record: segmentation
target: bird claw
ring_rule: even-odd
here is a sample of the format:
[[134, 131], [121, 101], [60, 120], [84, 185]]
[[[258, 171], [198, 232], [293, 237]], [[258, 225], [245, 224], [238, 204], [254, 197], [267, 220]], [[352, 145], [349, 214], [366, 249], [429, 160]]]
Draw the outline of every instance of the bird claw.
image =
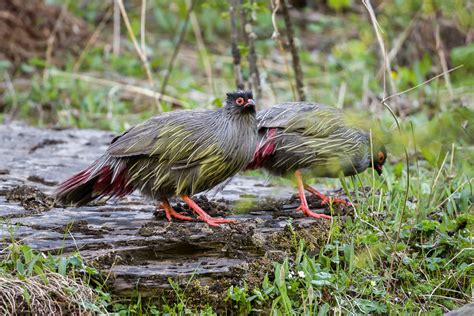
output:
[[323, 218], [326, 219], [331, 220], [332, 218], [331, 216], [324, 214], [322, 214], [316, 213], [310, 210], [307, 206], [302, 204], [297, 209], [297, 210], [301, 210], [304, 214], [305, 216], [314, 218], [319, 219]]
[[183, 215], [177, 212], [170, 206], [169, 208], [163, 204], [162, 204], [159, 206], [165, 210], [166, 219], [167, 218], [169, 222], [171, 222], [173, 217], [184, 221], [193, 221], [193, 218], [188, 216]]
[[321, 205], [327, 205], [332, 204], [334, 205], [341, 204], [345, 206], [350, 206], [350, 203], [343, 199], [337, 198], [327, 197], [323, 197], [322, 200]]
[[217, 218], [214, 218], [210, 216], [208, 217], [201, 217], [201, 216], [198, 218], [210, 226], [218, 227], [217, 226], [221, 225], [219, 224], [233, 223], [238, 221], [234, 219]]

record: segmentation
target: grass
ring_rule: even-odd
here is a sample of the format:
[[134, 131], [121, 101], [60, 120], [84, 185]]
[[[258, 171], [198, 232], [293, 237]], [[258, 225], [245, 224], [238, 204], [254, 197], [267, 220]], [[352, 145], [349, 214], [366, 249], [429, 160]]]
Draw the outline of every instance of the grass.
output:
[[97, 270], [84, 264], [79, 253], [75, 253], [67, 256], [55, 256], [35, 251], [27, 245], [19, 243], [13, 240], [10, 245], [0, 251], [0, 311], [4, 314], [10, 314], [13, 309], [17, 313], [50, 314], [105, 313], [110, 299], [110, 295], [102, 291], [103, 283], [100, 279], [101, 277]]
[[[338, 180], [316, 180], [319, 185], [342, 186], [346, 192], [354, 194], [355, 213], [353, 217], [335, 219], [326, 242], [316, 254], [306, 248], [305, 241], [294, 238], [294, 253], [282, 262], [275, 262], [273, 270], [258, 287], [250, 288], [245, 283], [229, 288], [227, 302], [237, 314], [262, 311], [276, 315], [299, 314], [374, 314], [427, 313], [440, 314], [472, 300], [474, 279], [474, 253], [473, 164], [474, 114], [472, 107], [473, 44], [457, 47], [448, 52], [454, 66], [465, 66], [450, 74], [454, 96], [447, 90], [443, 79], [438, 79], [388, 103], [395, 108], [401, 124], [400, 131], [379, 102], [383, 89], [378, 74], [380, 65], [375, 35], [369, 20], [357, 12], [340, 13], [350, 2], [333, 0], [329, 5], [339, 13], [323, 15], [316, 21], [295, 27], [301, 46], [300, 52], [309, 100], [341, 106], [351, 111], [367, 110], [377, 123], [374, 129], [383, 133], [389, 152], [389, 162], [381, 179], [369, 171], [355, 177]], [[155, 80], [155, 87], [150, 86], [140, 60], [124, 34], [120, 55], [116, 56], [107, 51], [107, 45], [97, 44], [85, 54], [76, 74], [77, 57], [70, 56], [62, 69], [48, 68], [50, 75], [44, 78], [45, 61], [39, 56], [22, 64], [15, 77], [3, 76], [3, 81], [12, 83], [3, 92], [0, 107], [2, 119], [23, 119], [34, 125], [106, 129], [119, 132], [157, 113], [154, 99], [122, 86], [140, 87], [150, 91], [159, 87], [174, 48], [176, 31], [186, 13], [186, 0], [173, 5], [161, 1], [150, 4], [148, 30], [161, 30], [160, 34], [147, 32], [148, 58]], [[78, 252], [65, 257], [39, 253], [15, 241], [9, 246], [0, 251], [0, 286], [11, 291], [0, 291], [0, 299], [11, 301], [22, 294], [31, 310], [50, 300], [47, 294], [53, 289], [57, 298], [50, 307], [68, 311], [111, 312], [121, 315], [138, 314], [216, 314], [209, 305], [202, 310], [188, 304], [186, 294], [174, 286], [178, 302], [147, 301], [138, 294], [130, 301], [113, 301], [95, 269], [85, 265]], [[229, 31], [227, 9], [223, 3], [206, 1], [195, 9], [212, 67], [217, 92], [208, 84], [203, 55], [195, 49], [194, 33], [189, 30], [170, 77], [167, 94], [180, 102], [163, 102], [164, 110], [220, 106], [225, 91], [233, 87], [232, 62], [229, 56]], [[461, 0], [447, 6], [443, 1], [397, 1], [378, 8], [376, 14], [389, 43], [395, 42], [415, 16], [425, 20], [438, 10], [464, 30], [472, 27]], [[288, 76], [272, 37], [271, 14], [264, 4], [252, 8], [258, 16], [256, 30], [261, 75], [265, 78], [263, 104], [292, 99]], [[394, 58], [391, 76], [399, 92], [415, 86], [441, 72], [437, 55], [427, 51], [422, 57], [399, 63]], [[68, 8], [92, 24], [96, 24], [102, 5], [89, 2], [84, 6], [70, 2]], [[139, 39], [139, 8], [128, 8], [132, 28]], [[74, 78], [75, 74], [108, 80], [111, 84], [99, 85], [95, 82]], [[72, 306], [65, 298], [69, 295], [81, 295]], [[8, 62], [0, 61], [0, 70], [12, 70]], [[247, 49], [243, 47], [243, 65], [245, 70]], [[347, 30], [357, 30], [355, 35]]]
[[[450, 179], [450, 185], [446, 186], [433, 183], [431, 188], [425, 185], [424, 179], [435, 179], [439, 170], [420, 169], [420, 177], [411, 177], [408, 200], [405, 199], [407, 187], [407, 175], [404, 171], [397, 175], [390, 167], [383, 181], [377, 180], [373, 191], [365, 198], [359, 197], [355, 217], [335, 222], [328, 237], [328, 241], [316, 255], [305, 252], [304, 240], [299, 242], [295, 256], [275, 265], [271, 283], [267, 278], [261, 288], [247, 292], [245, 288], [231, 289], [229, 295], [238, 309], [247, 311], [259, 309], [265, 306], [278, 314], [326, 314], [335, 312], [350, 313], [405, 313], [426, 312], [439, 314], [470, 301], [474, 279], [473, 264], [474, 251], [472, 237], [474, 225], [474, 213], [472, 209], [472, 190], [470, 186], [472, 179], [465, 175], [454, 176], [448, 174], [449, 166], [445, 165], [440, 169], [439, 184]], [[344, 186], [358, 193], [361, 183], [366, 184], [372, 181], [370, 175], [365, 175], [358, 179], [349, 179]]]

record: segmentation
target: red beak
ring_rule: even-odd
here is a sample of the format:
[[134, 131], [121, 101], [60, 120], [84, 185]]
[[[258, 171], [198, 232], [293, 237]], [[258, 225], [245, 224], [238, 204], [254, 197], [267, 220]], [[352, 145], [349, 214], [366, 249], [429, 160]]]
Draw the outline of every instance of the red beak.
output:
[[374, 166], [374, 168], [379, 176], [380, 176], [382, 175], [383, 167], [379, 165], [378, 166]]

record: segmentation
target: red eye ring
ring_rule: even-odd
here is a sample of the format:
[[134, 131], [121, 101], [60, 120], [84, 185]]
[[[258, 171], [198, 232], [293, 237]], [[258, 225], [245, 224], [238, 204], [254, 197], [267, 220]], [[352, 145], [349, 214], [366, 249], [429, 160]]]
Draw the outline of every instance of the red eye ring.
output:
[[243, 97], [240, 97], [236, 99], [236, 104], [239, 105], [243, 105], [245, 101], [244, 101]]

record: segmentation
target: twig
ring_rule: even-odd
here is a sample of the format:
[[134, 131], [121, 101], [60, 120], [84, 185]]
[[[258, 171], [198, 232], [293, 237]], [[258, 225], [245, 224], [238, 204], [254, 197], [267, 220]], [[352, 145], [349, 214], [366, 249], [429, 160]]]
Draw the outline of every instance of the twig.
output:
[[113, 15], [113, 40], [112, 44], [113, 50], [113, 55], [118, 56], [120, 52], [120, 46], [121, 24], [121, 17], [120, 13], [119, 0], [114, 0]]
[[440, 61], [443, 72], [446, 85], [447, 88], [451, 97], [453, 97], [453, 91], [451, 83], [450, 76], [448, 70], [448, 66], [446, 61], [446, 57], [444, 47], [444, 45], [441, 39], [440, 32], [440, 28], [438, 22], [436, 25], [435, 35], [436, 41], [436, 48]]
[[64, 76], [73, 79], [91, 83], [91, 84], [112, 87], [118, 86], [121, 90], [147, 97], [151, 98], [156, 99], [161, 96], [162, 101], [163, 100], [183, 107], [183, 101], [167, 95], [163, 95], [150, 89], [144, 88], [142, 86], [138, 86], [115, 81], [104, 79], [82, 74], [74, 73], [69, 73], [61, 71], [54, 69], [49, 69], [49, 75], [54, 76]]
[[[194, 11], [191, 14], [191, 23], [198, 47], [205, 69], [209, 85], [212, 90], [214, 95], [217, 95], [213, 78], [212, 66], [211, 65], [211, 60], [206, 48], [199, 23], [196, 15]], [[186, 5], [190, 6], [190, 0], [188, 0]]]
[[293, 28], [286, 0], [280, 0], [280, 3], [286, 27], [286, 31], [288, 42], [292, 56], [293, 68], [295, 75], [296, 86], [298, 94], [299, 101], [305, 101], [306, 97], [304, 92], [303, 73], [301, 67], [297, 46], [295, 45]]
[[458, 69], [464, 66], [465, 65], [459, 65], [433, 77], [415, 86], [398, 93], [385, 97], [381, 102], [383, 103], [392, 98], [409, 92], [418, 88], [421, 86], [426, 84], [440, 77], [446, 75], [444, 74], [449, 73]]
[[[255, 47], [255, 43], [256, 35], [253, 31], [252, 27], [255, 19], [251, 11], [246, 9], [244, 6], [244, 1], [246, 0], [241, 0], [241, 12], [243, 28], [244, 39], [246, 44], [249, 48], [248, 60], [249, 64], [249, 70], [251, 81], [252, 90], [255, 92], [255, 96], [257, 100], [260, 100], [262, 95], [259, 71], [257, 64], [257, 56]], [[255, 0], [249, 0], [252, 5]]]
[[167, 71], [161, 85], [160, 94], [161, 95], [159, 100], [161, 100], [161, 96], [163, 96], [166, 90], [167, 84], [171, 74], [174, 64], [174, 62], [179, 52], [181, 46], [184, 40], [187, 29], [188, 23], [189, 25], [190, 16], [195, 4], [196, 0], [191, 0], [190, 7], [189, 5], [188, 10], [186, 14], [185, 20], [183, 24], [172, 56], [170, 62], [169, 62]]
[[5, 123], [9, 123], [14, 120], [14, 116], [15, 117], [18, 110], [18, 100], [14, 85], [13, 84], [11, 80], [11, 78], [8, 72], [9, 71], [5, 71], [5, 79], [7, 87], [8, 93], [9, 93], [12, 100], [12, 107], [9, 112], [8, 119]]
[[390, 85], [393, 94], [396, 92], [396, 87], [392, 77], [391, 76], [391, 67], [390, 60], [388, 59], [383, 38], [381, 32], [381, 28], [376, 18], [374, 11], [370, 2], [370, 0], [362, 0], [362, 2], [366, 8], [368, 12], [374, 29], [376, 33], [376, 35], [383, 57], [385, 69], [383, 73], [383, 86], [384, 92], [383, 97], [385, 98], [387, 94], [386, 83], [386, 76], [388, 73]]
[[297, 95], [296, 89], [294, 85], [291, 80], [292, 75], [290, 69], [286, 53], [280, 34], [276, 20], [276, 16], [278, 11], [280, 8], [280, 1], [282, 0], [272, 0], [271, 4], [272, 6], [272, 23], [274, 31], [272, 35], [272, 39], [276, 40], [278, 44], [281, 55], [282, 54], [284, 61], [287, 74], [290, 79], [289, 82], [292, 91], [293, 97], [295, 100]]
[[344, 105], [345, 95], [346, 95], [347, 83], [344, 81], [343, 81], [340, 88], [338, 98], [336, 105], [336, 108], [342, 109]]
[[229, 8], [231, 27], [231, 51], [233, 59], [235, 81], [237, 89], [242, 90], [244, 89], [244, 85], [242, 77], [241, 66], [241, 57], [240, 50], [238, 47], [238, 34], [236, 18], [236, 9], [238, 5], [238, 0], [230, 0], [230, 4]]
[[[116, 0], [119, 7], [126, 27], [135, 49], [141, 60], [146, 72], [147, 78], [149, 83], [152, 88], [155, 86], [151, 70], [146, 57], [141, 49], [133, 32], [127, 13], [123, 4], [123, 0]], [[156, 99], [155, 102], [159, 112], [162, 112], [163, 110], [159, 99]]]

